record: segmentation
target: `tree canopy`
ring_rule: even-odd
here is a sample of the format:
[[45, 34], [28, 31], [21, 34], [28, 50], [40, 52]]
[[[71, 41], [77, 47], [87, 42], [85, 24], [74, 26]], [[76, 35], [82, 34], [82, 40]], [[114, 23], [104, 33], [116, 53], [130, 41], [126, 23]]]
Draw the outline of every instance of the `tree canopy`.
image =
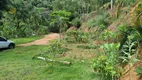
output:
[[0, 20], [2, 17], [2, 12], [3, 10], [7, 10], [8, 8], [8, 0], [0, 0]]

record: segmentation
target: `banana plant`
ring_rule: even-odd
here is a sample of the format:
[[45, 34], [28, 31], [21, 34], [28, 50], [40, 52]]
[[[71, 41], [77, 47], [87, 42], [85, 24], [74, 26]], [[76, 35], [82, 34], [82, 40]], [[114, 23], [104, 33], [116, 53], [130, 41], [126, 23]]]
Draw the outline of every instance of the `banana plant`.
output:
[[127, 70], [125, 74], [129, 72], [129, 80], [131, 80], [130, 74], [129, 70], [130, 72], [132, 65], [133, 67], [133, 64], [139, 61], [136, 56], [138, 55], [134, 56], [136, 55], [132, 55], [136, 52], [136, 49], [133, 49], [133, 45], [134, 47], [137, 42], [135, 41], [136, 42], [132, 42], [132, 37], [130, 36], [128, 36], [128, 40], [124, 46], [123, 44], [122, 52], [124, 55], [119, 57], [121, 60], [122, 58], [122, 63], [128, 63], [129, 67], [129, 68], [128, 72]]

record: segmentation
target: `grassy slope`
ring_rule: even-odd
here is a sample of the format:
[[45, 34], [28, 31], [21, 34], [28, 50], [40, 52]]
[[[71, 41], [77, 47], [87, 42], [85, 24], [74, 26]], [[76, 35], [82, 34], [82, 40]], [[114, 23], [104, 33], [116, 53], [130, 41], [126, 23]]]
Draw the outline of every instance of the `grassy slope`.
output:
[[[51, 70], [51, 68], [50, 64], [47, 64], [46, 62], [39, 60], [36, 59], [32, 60], [32, 57], [37, 54], [44, 51], [48, 50], [48, 47], [46, 46], [31, 46], [27, 47], [16, 47], [16, 48], [12, 50], [8, 50], [2, 51], [0, 53], [0, 80], [98, 80], [99, 76], [94, 73], [92, 68], [91, 67], [92, 63], [91, 65], [90, 60], [86, 60], [83, 62], [82, 62], [78, 59], [68, 58], [70, 57], [64, 57], [60, 59], [62, 60], [68, 60], [72, 62], [73, 64], [70, 66], [58, 64], [54, 64], [54, 65]], [[72, 47], [74, 46], [72, 45], [71, 45]], [[79, 52], [81, 50], [80, 48]], [[72, 52], [71, 50], [70, 53]], [[75, 52], [77, 51], [72, 51]]]

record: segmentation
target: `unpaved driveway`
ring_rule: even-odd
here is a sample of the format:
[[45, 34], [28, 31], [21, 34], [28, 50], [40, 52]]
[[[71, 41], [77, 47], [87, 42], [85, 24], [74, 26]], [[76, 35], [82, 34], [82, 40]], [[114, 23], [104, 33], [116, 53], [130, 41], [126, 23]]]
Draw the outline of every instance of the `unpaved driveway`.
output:
[[55, 33], [50, 33], [52, 34], [47, 35], [43, 38], [32, 42], [23, 44], [19, 44], [18, 46], [25, 46], [38, 45], [46, 45], [50, 42], [49, 41], [53, 40], [58, 39], [60, 38], [59, 34]]

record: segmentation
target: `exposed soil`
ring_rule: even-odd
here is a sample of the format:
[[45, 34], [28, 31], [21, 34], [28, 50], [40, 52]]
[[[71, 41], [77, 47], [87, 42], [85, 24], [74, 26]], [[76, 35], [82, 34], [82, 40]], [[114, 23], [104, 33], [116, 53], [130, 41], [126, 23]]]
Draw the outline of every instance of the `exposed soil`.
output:
[[[142, 78], [139, 77], [141, 76], [138, 76], [136, 72], [135, 71], [135, 70], [137, 66], [141, 66], [142, 68], [142, 62], [137, 62], [139, 63], [135, 63], [130, 69], [130, 71], [127, 70], [129, 70], [129, 66], [128, 64], [125, 68], [124, 74], [125, 73], [127, 74], [122, 75], [121, 79], [119, 80], [142, 80]], [[142, 44], [140, 44], [137, 50], [138, 56], [139, 56], [139, 60], [142, 60]], [[125, 72], [128, 71], [127, 73]], [[129, 75], [129, 73], [130, 73], [130, 74]]]
[[61, 38], [60, 37], [60, 35], [56, 33], [52, 33], [48, 35], [47, 35], [43, 38], [32, 42], [18, 45], [19, 46], [25, 46], [38, 45], [46, 45], [50, 42], [49, 41], [57, 39]]
[[140, 75], [139, 77], [135, 71], [136, 67], [138, 66], [142, 66], [142, 63], [136, 63], [134, 66], [130, 67], [130, 71], [127, 70], [129, 70], [129, 66], [128, 64], [125, 68], [125, 71], [129, 71], [126, 73], [127, 72], [123, 72], [127, 74], [122, 75], [121, 79], [119, 80], [142, 80], [140, 77]]

